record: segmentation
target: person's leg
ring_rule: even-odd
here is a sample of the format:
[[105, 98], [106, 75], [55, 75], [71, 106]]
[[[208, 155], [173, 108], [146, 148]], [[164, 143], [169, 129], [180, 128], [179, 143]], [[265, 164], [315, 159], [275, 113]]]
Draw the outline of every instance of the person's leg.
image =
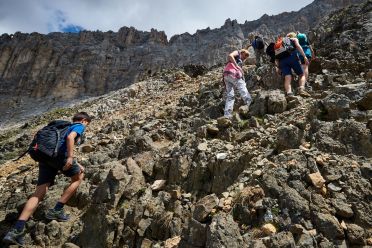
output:
[[234, 90], [232, 82], [233, 79], [229, 76], [227, 76], [226, 78], [225, 76], [226, 90], [226, 99], [224, 112], [224, 116], [229, 118], [232, 117], [233, 108], [235, 99]]
[[306, 82], [308, 82], [309, 72], [309, 65], [303, 64], [302, 66], [304, 73]]
[[63, 172], [64, 175], [69, 177], [71, 178], [71, 182], [70, 184], [65, 190], [53, 209], [49, 209], [46, 213], [46, 218], [50, 220], [67, 221], [69, 220], [69, 215], [64, 214], [63, 208], [64, 206], [73, 195], [83, 180], [84, 176], [84, 174], [80, 169], [80, 167], [76, 161], [74, 159], [72, 167], [68, 170]]
[[261, 55], [260, 50], [256, 49], [254, 49], [256, 61], [256, 65], [258, 68], [261, 64]]
[[51, 183], [44, 183], [46, 184], [39, 185], [37, 186], [35, 191], [33, 195], [28, 200], [25, 205], [21, 214], [18, 219], [19, 220], [27, 221], [30, 217], [35, 211], [39, 203], [44, 197], [47, 191], [50, 184]]
[[306, 80], [303, 68], [300, 63], [300, 61], [297, 56], [295, 58], [294, 56], [291, 62], [291, 66], [294, 71], [298, 76], [299, 77], [298, 82], [299, 85], [298, 90], [298, 94], [304, 97], [310, 97], [311, 95], [307, 92], [305, 90], [305, 86]]
[[75, 174], [75, 175], [71, 177], [71, 184], [66, 188], [58, 202], [63, 203], [61, 204], [66, 204], [76, 191], [79, 186], [83, 180], [84, 178], [84, 173], [78, 173], [80, 174]]
[[282, 59], [279, 61], [279, 67], [281, 72], [284, 77], [284, 84], [285, 92], [288, 96], [288, 94], [293, 94], [292, 91], [291, 85], [292, 77], [292, 68], [290, 62], [291, 64], [291, 57], [287, 57]]
[[237, 88], [243, 100], [248, 107], [250, 105], [252, 100], [250, 95], [247, 89], [245, 81], [243, 79], [239, 79], [237, 82]]
[[38, 181], [36, 189], [34, 193], [31, 197], [26, 203], [19, 218], [12, 229], [7, 233], [3, 240], [4, 242], [12, 244], [23, 245], [24, 229], [26, 222], [35, 211], [40, 202], [44, 197], [49, 187], [54, 184], [54, 179], [57, 173], [56, 170], [44, 164], [39, 163], [39, 170]]
[[289, 75], [285, 75], [284, 80], [284, 86], [286, 94], [292, 93], [291, 83], [292, 79], [292, 77], [289, 73]]

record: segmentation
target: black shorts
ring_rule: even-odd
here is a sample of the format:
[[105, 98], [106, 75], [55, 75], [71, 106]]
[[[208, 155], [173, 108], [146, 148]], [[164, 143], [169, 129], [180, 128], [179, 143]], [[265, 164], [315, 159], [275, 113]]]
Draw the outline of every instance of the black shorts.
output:
[[66, 171], [63, 171], [62, 168], [66, 162], [66, 159], [62, 159], [64, 160], [60, 160], [60, 163], [56, 162], [56, 166], [47, 165], [49, 164], [43, 162], [39, 162], [39, 172], [37, 186], [47, 183], [50, 183], [49, 187], [50, 186], [54, 185], [54, 182], [55, 178], [59, 171], [61, 171], [65, 176], [70, 177], [80, 173], [80, 168], [76, 160], [74, 158], [71, 168]]

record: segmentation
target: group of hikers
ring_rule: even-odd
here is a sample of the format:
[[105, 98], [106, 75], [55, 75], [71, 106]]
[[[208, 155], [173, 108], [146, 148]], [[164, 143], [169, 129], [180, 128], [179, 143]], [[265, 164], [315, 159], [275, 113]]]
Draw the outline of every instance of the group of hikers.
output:
[[[70, 216], [64, 213], [64, 206], [77, 190], [84, 177], [84, 167], [77, 162], [74, 153], [75, 145], [81, 141], [85, 130], [92, 118], [85, 112], [79, 112], [73, 116], [72, 123], [64, 121], [56, 121], [52, 122], [37, 132], [27, 152], [28, 152], [33, 159], [39, 162], [39, 170], [36, 190], [26, 203], [19, 217], [14, 226], [6, 235], [3, 239], [4, 242], [23, 246], [24, 242], [25, 227], [27, 221], [35, 211], [47, 192], [49, 187], [53, 185], [56, 176], [60, 171], [66, 176], [71, 178], [71, 183], [64, 191], [54, 208], [47, 210], [45, 217], [49, 220], [68, 221]], [[271, 62], [275, 64], [278, 73], [284, 77], [284, 86], [286, 95], [289, 99], [294, 96], [291, 88], [292, 70], [299, 76], [299, 87], [297, 93], [304, 97], [311, 96], [305, 90], [305, 85], [308, 75], [308, 65], [314, 54], [305, 34], [297, 33], [290, 33], [283, 37], [279, 37], [275, 43], [265, 44], [262, 38], [258, 36], [253, 37], [247, 48], [231, 52], [228, 56], [228, 62], [225, 67], [223, 75], [226, 91], [226, 100], [224, 112], [224, 116], [228, 118], [232, 117], [234, 102], [234, 89], [238, 90], [244, 102], [248, 107], [251, 103], [252, 99], [247, 89], [244, 78], [243, 63], [249, 56], [248, 48], [252, 46], [255, 52], [257, 65], [259, 65], [265, 61], [265, 52], [269, 57]]]
[[310, 62], [314, 57], [314, 52], [308, 40], [307, 36], [303, 33], [290, 32], [285, 37], [279, 36], [276, 41], [269, 44], [265, 43], [262, 37], [252, 34], [248, 36], [250, 42], [248, 46], [244, 49], [237, 50], [232, 52], [228, 55], [228, 61], [223, 72], [223, 79], [226, 92], [226, 99], [224, 111], [224, 115], [227, 119], [232, 117], [235, 96], [234, 89], [238, 90], [245, 104], [249, 107], [252, 101], [252, 99], [247, 89], [244, 78], [243, 63], [249, 56], [248, 48], [253, 47], [256, 59], [256, 66], [259, 67], [262, 63], [266, 61], [265, 54], [266, 54], [270, 62], [274, 64], [278, 75], [284, 76], [284, 87], [286, 96], [289, 101], [295, 97], [291, 87], [292, 75], [292, 71], [297, 74], [299, 87], [298, 86], [297, 94], [303, 97], [308, 97], [312, 96], [305, 90], [305, 85], [308, 79], [309, 71], [308, 67]]

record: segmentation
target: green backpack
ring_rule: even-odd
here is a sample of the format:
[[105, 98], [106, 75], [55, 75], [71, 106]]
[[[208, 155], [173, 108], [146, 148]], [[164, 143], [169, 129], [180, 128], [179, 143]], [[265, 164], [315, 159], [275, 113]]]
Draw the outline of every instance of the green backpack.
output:
[[309, 44], [306, 34], [302, 33], [298, 33], [300, 34], [297, 34], [297, 38], [301, 47], [309, 47]]

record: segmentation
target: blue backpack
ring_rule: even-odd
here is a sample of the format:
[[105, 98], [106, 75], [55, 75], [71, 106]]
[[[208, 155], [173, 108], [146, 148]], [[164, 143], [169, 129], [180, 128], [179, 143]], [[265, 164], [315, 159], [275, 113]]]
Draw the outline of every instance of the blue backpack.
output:
[[312, 56], [309, 42], [307, 37], [306, 34], [302, 33], [298, 33], [300, 34], [297, 34], [297, 38], [301, 47], [302, 47], [306, 56], [306, 57], [311, 58]]

